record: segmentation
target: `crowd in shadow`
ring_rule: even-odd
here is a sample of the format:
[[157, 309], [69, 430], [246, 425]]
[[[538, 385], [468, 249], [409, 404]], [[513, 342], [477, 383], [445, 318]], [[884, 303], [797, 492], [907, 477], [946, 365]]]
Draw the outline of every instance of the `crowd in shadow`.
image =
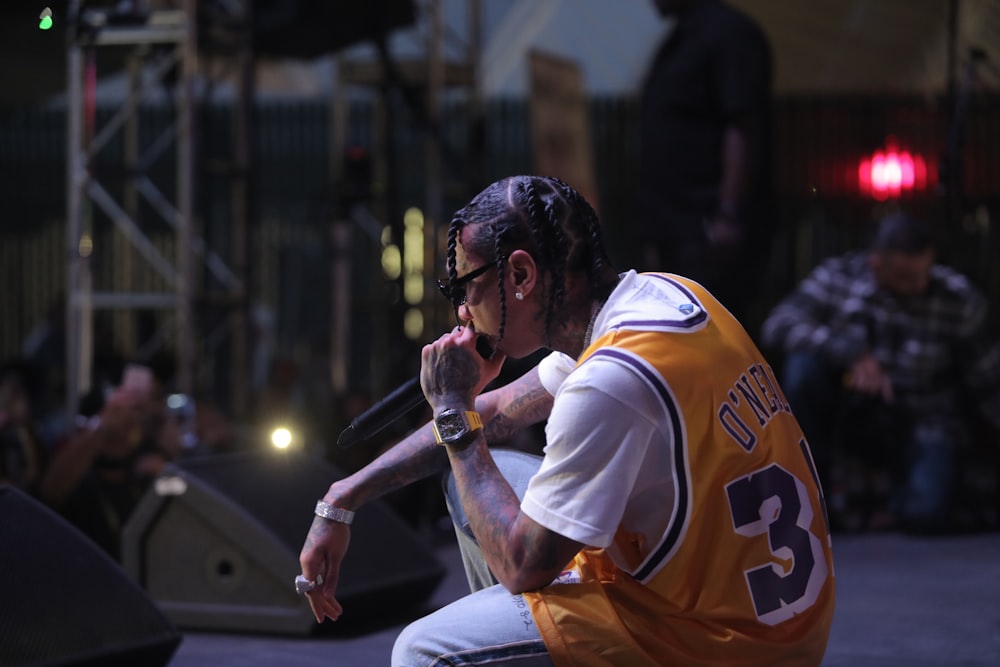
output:
[[228, 451], [236, 446], [235, 432], [228, 418], [212, 403], [169, 392], [169, 384], [150, 367], [103, 358], [95, 373], [95, 384], [79, 401], [72, 415], [62, 404], [62, 379], [51, 373], [50, 359], [30, 354], [25, 354], [0, 366], [0, 483], [11, 484], [62, 515], [111, 557], [120, 561], [122, 530], [132, 512], [154, 480], [168, 464], [181, 457]]

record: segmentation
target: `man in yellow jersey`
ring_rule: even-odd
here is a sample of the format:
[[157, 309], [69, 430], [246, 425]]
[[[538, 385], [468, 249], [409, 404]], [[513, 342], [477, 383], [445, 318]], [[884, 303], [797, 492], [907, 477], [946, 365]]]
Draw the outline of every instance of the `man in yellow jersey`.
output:
[[[347, 549], [353, 512], [368, 500], [451, 466], [447, 489], [473, 593], [409, 625], [395, 642], [392, 665], [645, 666], [685, 665], [820, 665], [828, 639], [834, 604], [833, 562], [822, 496], [804, 437], [770, 368], [738, 322], [701, 285], [672, 274], [617, 273], [607, 258], [596, 213], [576, 191], [556, 179], [520, 175], [494, 183], [454, 215], [448, 232], [447, 279], [440, 283], [462, 324], [422, 350], [421, 384], [435, 419], [357, 473], [333, 483], [320, 504], [301, 553], [300, 589], [308, 596], [318, 622], [343, 612], [335, 596], [340, 563]], [[544, 457], [490, 450], [489, 445], [546, 419]], [[506, 386], [483, 393], [508, 357], [523, 358], [545, 347], [554, 351], [537, 366]], [[477, 337], [486, 337], [496, 351], [489, 360], [476, 353]]]

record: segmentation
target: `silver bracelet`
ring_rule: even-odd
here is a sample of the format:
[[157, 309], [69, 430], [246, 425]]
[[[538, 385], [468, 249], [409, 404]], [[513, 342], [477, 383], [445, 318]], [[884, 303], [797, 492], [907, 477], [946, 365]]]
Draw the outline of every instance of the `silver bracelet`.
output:
[[318, 500], [315, 507], [315, 515], [329, 520], [350, 525], [356, 512], [336, 507], [322, 500]]

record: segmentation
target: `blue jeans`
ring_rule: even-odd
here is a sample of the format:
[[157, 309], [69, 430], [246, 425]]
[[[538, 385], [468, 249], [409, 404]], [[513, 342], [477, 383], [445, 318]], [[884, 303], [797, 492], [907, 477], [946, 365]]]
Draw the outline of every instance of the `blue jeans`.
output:
[[[472, 593], [410, 624], [401, 632], [394, 645], [391, 664], [395, 667], [434, 667], [487, 665], [494, 667], [509, 665], [520, 667], [552, 667], [552, 662], [538, 631], [527, 603], [521, 595], [513, 595], [497, 583], [489, 570], [472, 534], [460, 502], [453, 477], [449, 475], [444, 484], [447, 503], [454, 523]], [[523, 497], [528, 481], [542, 463], [539, 457], [511, 450], [493, 450], [494, 459], [503, 474], [519, 497]]]
[[887, 465], [896, 473], [897, 483], [891, 502], [891, 508], [906, 528], [921, 531], [933, 531], [945, 528], [950, 516], [956, 469], [956, 454], [962, 434], [951, 419], [938, 420], [932, 415], [916, 418], [891, 413], [891, 409], [845, 391], [843, 387], [843, 370], [832, 367], [816, 354], [808, 352], [791, 352], [785, 357], [781, 382], [782, 388], [811, 448], [822, 483], [830, 491], [830, 474], [838, 449], [851, 448], [861, 454], [865, 460]]
[[918, 531], [936, 531], [946, 528], [950, 518], [956, 473], [955, 437], [945, 429], [929, 428], [925, 426], [915, 430], [906, 455], [906, 475], [895, 500], [895, 510], [906, 528]]
[[838, 408], [840, 388], [835, 372], [817, 355], [805, 352], [790, 352], [784, 360], [780, 382], [781, 387], [808, 442], [822, 485], [830, 492], [830, 471], [832, 467], [832, 444], [829, 436], [834, 427]]

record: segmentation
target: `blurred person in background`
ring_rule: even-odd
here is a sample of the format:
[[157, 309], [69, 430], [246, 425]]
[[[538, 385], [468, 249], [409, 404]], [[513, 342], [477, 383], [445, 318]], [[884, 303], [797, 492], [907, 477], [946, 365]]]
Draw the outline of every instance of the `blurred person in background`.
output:
[[36, 494], [38, 485], [47, 466], [48, 452], [39, 434], [36, 421], [33, 397], [37, 395], [38, 376], [30, 364], [17, 360], [13, 360], [0, 367], [0, 483], [8, 483], [32, 495]]
[[180, 430], [171, 426], [165, 415], [165, 402], [160, 388], [148, 368], [128, 366], [121, 385], [107, 391], [99, 387], [82, 399], [77, 427], [56, 450], [40, 488], [40, 498], [60, 513], [114, 558], [120, 559], [121, 533], [124, 524], [152, 481], [162, 470], [164, 465], [181, 454]]
[[639, 223], [636, 229], [636, 247], [644, 248], [639, 269], [668, 270], [695, 280], [707, 288], [751, 331], [756, 331], [761, 319], [757, 311], [758, 281], [764, 276], [775, 224], [771, 187], [771, 135], [772, 57], [767, 36], [750, 16], [720, 0], [653, 0], [655, 7], [673, 26], [656, 52], [643, 84], [640, 100]]
[[[871, 248], [824, 260], [772, 311], [763, 324], [761, 342], [784, 353], [781, 384], [811, 446], [824, 487], [833, 496], [835, 466], [848, 448], [872, 462], [888, 464], [895, 474], [886, 513], [879, 511], [881, 528], [897, 525], [919, 533], [949, 530], [955, 492], [959, 450], [969, 444], [972, 412], [977, 408], [983, 419], [1000, 433], [1000, 345], [987, 329], [987, 302], [982, 293], [956, 270], [938, 263], [929, 224], [904, 213], [892, 213], [880, 221]], [[839, 518], [830, 507], [835, 526]]]

